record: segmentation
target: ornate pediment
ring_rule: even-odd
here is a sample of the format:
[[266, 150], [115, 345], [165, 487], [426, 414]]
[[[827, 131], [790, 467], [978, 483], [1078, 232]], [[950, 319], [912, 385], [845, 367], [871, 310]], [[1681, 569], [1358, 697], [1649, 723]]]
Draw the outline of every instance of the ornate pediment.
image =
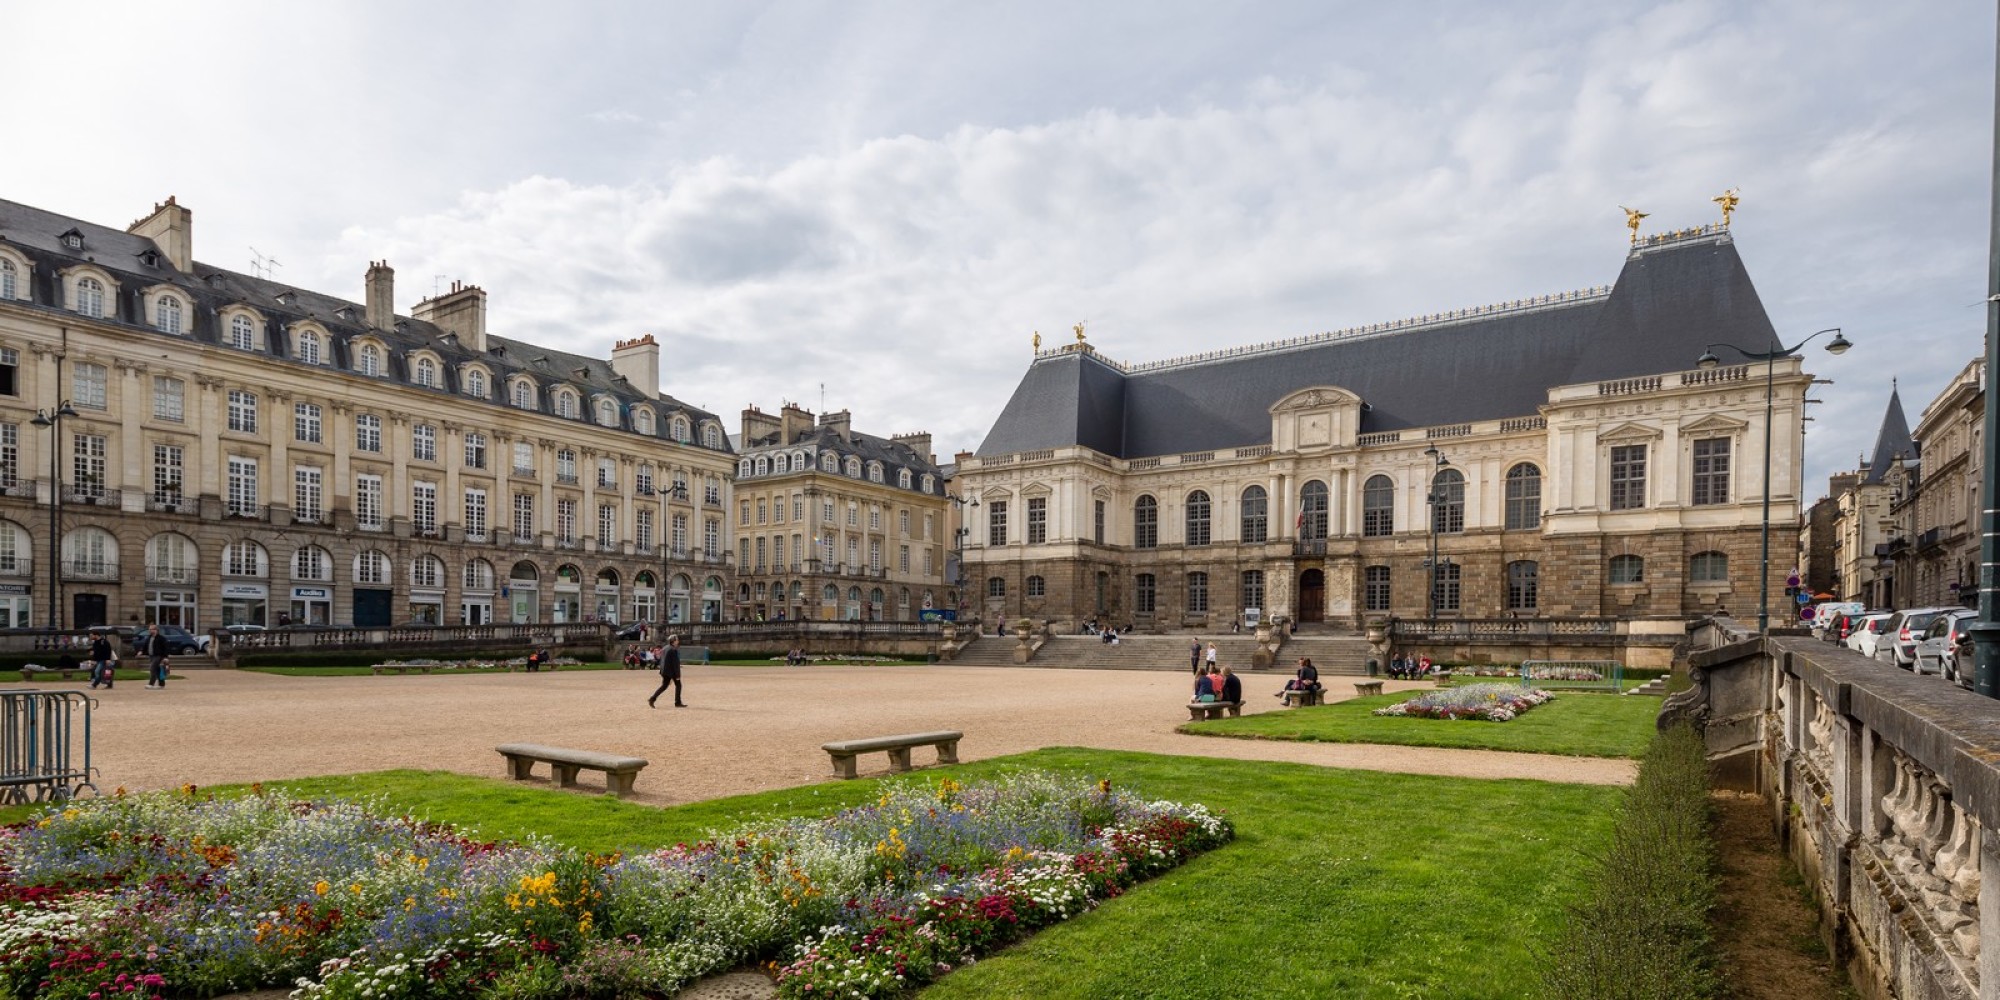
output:
[[1697, 420], [1682, 425], [1681, 429], [1682, 435], [1734, 435], [1748, 428], [1748, 422], [1721, 414], [1709, 414]]
[[1289, 410], [1306, 410], [1345, 405], [1356, 405], [1362, 402], [1360, 397], [1351, 391], [1333, 386], [1323, 386], [1300, 390], [1283, 397], [1270, 408], [1273, 413]]
[[1598, 435], [1598, 441], [1617, 444], [1645, 443], [1657, 440], [1662, 437], [1662, 430], [1655, 426], [1627, 422], [1607, 429]]

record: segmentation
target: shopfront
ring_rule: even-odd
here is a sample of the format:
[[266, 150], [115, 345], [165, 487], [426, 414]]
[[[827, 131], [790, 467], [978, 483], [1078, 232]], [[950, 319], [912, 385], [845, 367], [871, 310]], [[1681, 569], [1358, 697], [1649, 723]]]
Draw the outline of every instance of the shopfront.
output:
[[326, 587], [292, 587], [290, 594], [290, 606], [288, 624], [326, 626], [332, 624], [332, 590]]
[[0, 628], [24, 628], [31, 627], [32, 592], [30, 584], [0, 584]]
[[197, 631], [197, 619], [198, 591], [193, 589], [149, 588], [146, 592], [145, 622], [178, 626], [192, 632]]
[[440, 590], [417, 590], [413, 589], [409, 595], [408, 616], [402, 624], [442, 625], [444, 620], [444, 607], [445, 593]]
[[222, 609], [222, 625], [249, 625], [268, 626], [268, 588], [265, 584], [240, 582], [226, 582], [221, 585]]

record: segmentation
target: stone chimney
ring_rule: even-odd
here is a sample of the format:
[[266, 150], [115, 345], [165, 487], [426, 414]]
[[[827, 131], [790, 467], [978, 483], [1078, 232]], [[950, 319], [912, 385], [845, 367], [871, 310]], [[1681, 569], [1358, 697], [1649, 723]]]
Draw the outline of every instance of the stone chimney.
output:
[[450, 292], [421, 301], [414, 307], [412, 315], [417, 320], [429, 322], [457, 336], [460, 344], [474, 351], [483, 353], [487, 350], [486, 329], [486, 295], [480, 287], [454, 281]]
[[786, 403], [781, 410], [781, 426], [783, 442], [788, 445], [794, 443], [815, 427], [815, 415], [792, 403]]
[[394, 271], [385, 261], [371, 261], [365, 276], [365, 322], [369, 327], [380, 330], [391, 330], [394, 324]]
[[819, 417], [820, 426], [824, 428], [830, 428], [844, 440], [851, 440], [850, 419], [850, 412], [846, 410], [828, 412]]
[[152, 240], [170, 265], [176, 270], [185, 273], [193, 271], [191, 211], [178, 205], [174, 196], [170, 196], [164, 204], [156, 204], [151, 214], [128, 227], [128, 233]]
[[936, 461], [935, 456], [931, 451], [932, 442], [930, 432], [913, 432], [915, 433], [893, 435], [891, 439], [895, 443], [901, 444], [909, 448], [918, 456], [935, 465]]
[[659, 390], [659, 347], [651, 333], [631, 340], [615, 342], [611, 357], [612, 370], [649, 399], [657, 397]]
[[768, 438], [777, 438], [783, 428], [781, 420], [776, 416], [764, 413], [754, 404], [742, 411], [741, 426], [741, 447], [746, 449], [758, 446], [761, 441]]

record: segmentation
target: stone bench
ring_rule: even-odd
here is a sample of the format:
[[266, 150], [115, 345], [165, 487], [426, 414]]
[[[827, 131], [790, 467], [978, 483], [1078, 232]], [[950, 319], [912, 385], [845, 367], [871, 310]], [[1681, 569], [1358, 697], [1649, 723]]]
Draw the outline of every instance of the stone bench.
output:
[[620, 798], [631, 796], [637, 773], [649, 764], [648, 760], [593, 751], [569, 749], [530, 744], [510, 743], [496, 747], [496, 751], [505, 757], [510, 777], [514, 780], [528, 780], [535, 762], [545, 762], [551, 765], [553, 778], [560, 787], [575, 787], [578, 770], [596, 770], [606, 773], [608, 791]]
[[20, 670], [23, 680], [54, 675], [65, 681], [81, 678], [88, 679], [91, 673], [91, 668], [87, 666], [69, 667], [53, 667], [34, 664], [25, 664]]
[[1384, 685], [1382, 681], [1372, 681], [1368, 682], [1355, 682], [1354, 686], [1357, 696], [1369, 696], [1382, 694]]
[[1281, 692], [1283, 706], [1288, 708], [1320, 705], [1324, 704], [1324, 690], [1321, 686], [1307, 689], [1300, 689], [1288, 688]]
[[1214, 701], [1216, 702], [1189, 702], [1188, 707], [1192, 721], [1222, 718], [1224, 713], [1231, 717], [1240, 716], [1241, 702]]
[[379, 664], [371, 667], [374, 674], [379, 675], [389, 672], [400, 674], [405, 674], [412, 671], [428, 674], [432, 672], [432, 666], [414, 665], [383, 665]]
[[911, 750], [919, 746], [935, 746], [939, 764], [958, 764], [956, 747], [963, 734], [958, 731], [940, 731], [929, 733], [829, 742], [822, 745], [822, 749], [830, 754], [832, 765], [837, 776], [848, 779], [857, 778], [855, 759], [858, 754], [885, 750], [889, 756], [891, 772], [905, 772], [912, 769]]

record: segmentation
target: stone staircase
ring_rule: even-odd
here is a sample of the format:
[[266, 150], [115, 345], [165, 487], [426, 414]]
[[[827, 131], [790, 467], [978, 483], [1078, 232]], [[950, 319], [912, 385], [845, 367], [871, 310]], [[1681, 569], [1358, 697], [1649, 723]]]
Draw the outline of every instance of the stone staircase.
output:
[[1018, 637], [982, 635], [965, 648], [950, 662], [954, 665], [989, 667], [1014, 666], [1013, 652], [1018, 645]]
[[1669, 677], [1663, 675], [1654, 678], [1639, 686], [1624, 691], [1625, 695], [1638, 695], [1665, 696]]
[[[1310, 658], [1321, 674], [1340, 674], [1365, 675], [1369, 649], [1367, 640], [1364, 636], [1324, 633], [1310, 634], [1302, 633], [1290, 637], [1280, 649], [1278, 666], [1289, 673], [1301, 657]], [[1386, 673], [1386, 664], [1380, 664], [1377, 669]]]
[[[1058, 668], [1177, 670], [1187, 672], [1190, 668], [1189, 648], [1194, 635], [1138, 635], [1122, 636], [1117, 646], [1104, 643], [1101, 637], [1084, 635], [1057, 636], [1042, 648], [1030, 665], [1038, 667]], [[1256, 643], [1253, 635], [1202, 636], [1204, 647], [1211, 641], [1218, 647], [1218, 662], [1238, 671], [1249, 671]]]

